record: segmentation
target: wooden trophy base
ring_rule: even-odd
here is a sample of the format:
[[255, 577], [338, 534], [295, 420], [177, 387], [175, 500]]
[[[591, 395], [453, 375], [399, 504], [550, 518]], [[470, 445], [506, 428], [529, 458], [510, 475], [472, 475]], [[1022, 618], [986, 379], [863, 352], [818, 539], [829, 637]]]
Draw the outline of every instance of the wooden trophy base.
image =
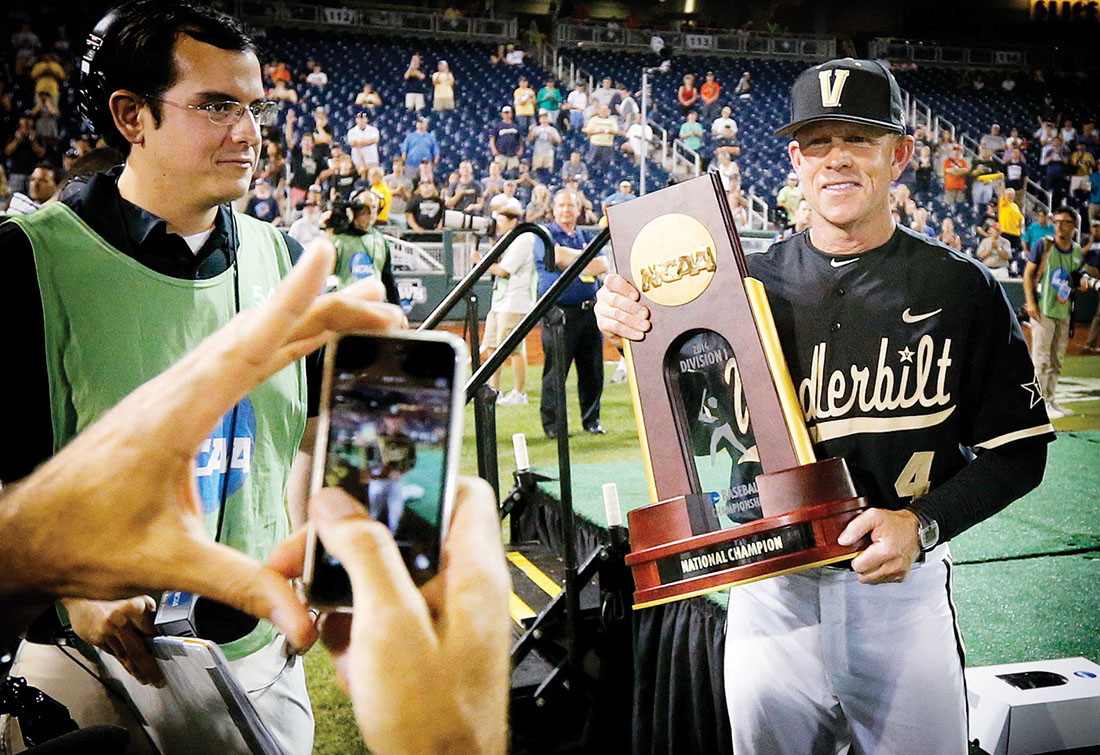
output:
[[714, 529], [715, 518], [709, 496], [692, 494], [673, 498], [629, 513], [632, 552], [625, 557], [635, 579], [635, 610], [699, 595], [758, 580], [851, 559], [870, 544], [868, 537], [852, 546], [841, 546], [835, 541], [850, 521], [868, 506], [866, 500], [856, 494], [844, 459], [830, 459], [756, 477], [764, 518], [724, 529]]

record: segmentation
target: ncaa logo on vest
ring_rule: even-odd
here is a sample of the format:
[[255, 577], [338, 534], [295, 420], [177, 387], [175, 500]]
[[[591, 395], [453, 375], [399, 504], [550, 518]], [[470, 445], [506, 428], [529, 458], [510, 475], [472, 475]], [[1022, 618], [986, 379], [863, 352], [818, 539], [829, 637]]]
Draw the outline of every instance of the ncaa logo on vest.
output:
[[350, 264], [350, 272], [355, 278], [360, 279], [375, 275], [373, 259], [366, 252], [357, 252], [351, 257]]
[[[238, 491], [243, 485], [250, 472], [256, 433], [256, 416], [251, 400], [247, 397], [237, 405], [236, 432], [232, 432], [233, 410], [229, 411], [220, 421], [208, 438], [201, 443], [196, 460], [196, 476], [204, 515], [217, 511], [221, 505], [223, 484], [227, 497]], [[228, 481], [226, 485], [225, 476], [228, 471]]]

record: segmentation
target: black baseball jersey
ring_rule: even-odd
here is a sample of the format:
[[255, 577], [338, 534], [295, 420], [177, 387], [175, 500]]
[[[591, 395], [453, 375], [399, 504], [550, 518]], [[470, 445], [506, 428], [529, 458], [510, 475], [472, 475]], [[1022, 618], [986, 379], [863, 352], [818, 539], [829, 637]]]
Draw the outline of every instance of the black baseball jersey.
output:
[[931, 239], [900, 226], [884, 246], [856, 255], [829, 255], [813, 247], [807, 231], [772, 246], [766, 253], [748, 256], [750, 273], [764, 284], [789, 368], [819, 458], [846, 456], [858, 489], [875, 507], [899, 509], [952, 477], [972, 459], [972, 453], [1027, 442], [1048, 442], [1054, 438], [1023, 334], [1002, 288], [981, 264]]

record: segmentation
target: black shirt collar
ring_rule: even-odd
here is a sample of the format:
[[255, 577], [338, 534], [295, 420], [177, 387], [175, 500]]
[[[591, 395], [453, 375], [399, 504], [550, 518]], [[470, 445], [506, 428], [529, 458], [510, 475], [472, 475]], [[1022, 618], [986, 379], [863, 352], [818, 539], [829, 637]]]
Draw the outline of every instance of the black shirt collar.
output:
[[91, 228], [113, 247], [155, 271], [177, 278], [200, 279], [213, 277], [225, 271], [234, 263], [237, 244], [234, 223], [229, 205], [219, 206], [212, 232], [197, 254], [193, 254], [180, 235], [167, 232], [165, 220], [121, 197], [116, 184], [123, 167], [119, 166], [106, 173], [94, 175], [83, 184], [75, 185], [62, 198]]

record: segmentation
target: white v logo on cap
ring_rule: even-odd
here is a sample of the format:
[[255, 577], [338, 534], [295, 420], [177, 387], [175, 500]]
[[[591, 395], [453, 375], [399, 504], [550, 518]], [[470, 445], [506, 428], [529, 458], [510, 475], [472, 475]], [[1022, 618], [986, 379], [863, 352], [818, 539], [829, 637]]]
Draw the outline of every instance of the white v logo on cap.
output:
[[[822, 107], [839, 107], [841, 95], [850, 72], [846, 69], [835, 69], [824, 71], [820, 71], [818, 75], [819, 79]], [[834, 81], [832, 76], [836, 74]]]

